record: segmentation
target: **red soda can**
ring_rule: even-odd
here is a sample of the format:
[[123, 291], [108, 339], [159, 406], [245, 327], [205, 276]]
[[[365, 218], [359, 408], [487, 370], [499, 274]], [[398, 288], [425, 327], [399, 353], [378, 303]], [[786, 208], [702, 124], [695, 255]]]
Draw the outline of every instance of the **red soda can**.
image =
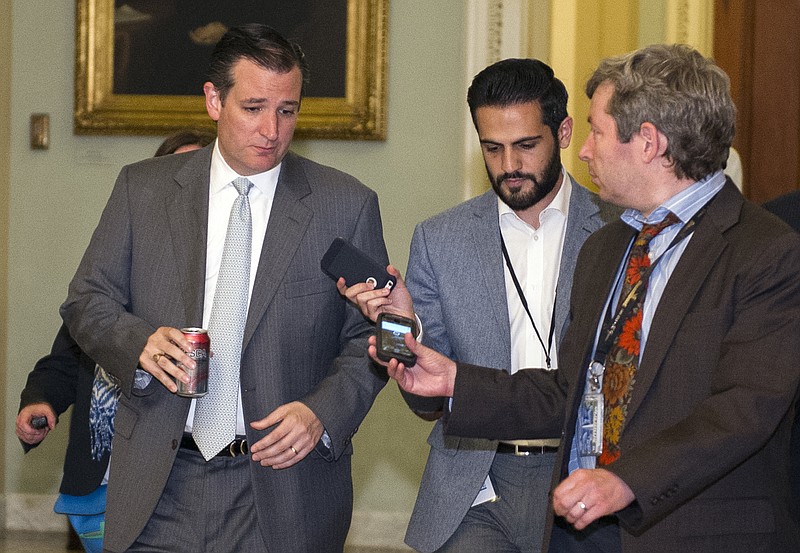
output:
[[210, 345], [210, 339], [206, 329], [192, 328], [182, 328], [181, 331], [185, 337], [192, 345], [192, 349], [187, 354], [196, 362], [196, 368], [193, 370], [177, 362], [177, 366], [185, 371], [188, 375], [190, 379], [188, 383], [177, 381], [177, 394], [181, 396], [195, 398], [205, 396], [208, 390], [208, 380]]

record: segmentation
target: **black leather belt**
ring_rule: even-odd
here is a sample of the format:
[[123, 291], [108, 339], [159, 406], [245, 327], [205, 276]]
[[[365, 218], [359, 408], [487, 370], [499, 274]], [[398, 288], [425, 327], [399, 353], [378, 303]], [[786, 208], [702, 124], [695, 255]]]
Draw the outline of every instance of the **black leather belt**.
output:
[[[234, 457], [247, 454], [249, 451], [248, 443], [246, 437], [236, 437], [236, 438], [215, 455], [215, 457]], [[191, 434], [184, 432], [180, 445], [181, 448], [187, 449], [200, 452], [199, 448]]]
[[497, 449], [497, 453], [510, 454], [520, 456], [537, 455], [549, 453], [554, 453], [558, 451], [558, 447], [554, 446], [547, 446], [543, 445], [539, 446], [531, 446], [517, 445], [503, 442], [499, 442]]

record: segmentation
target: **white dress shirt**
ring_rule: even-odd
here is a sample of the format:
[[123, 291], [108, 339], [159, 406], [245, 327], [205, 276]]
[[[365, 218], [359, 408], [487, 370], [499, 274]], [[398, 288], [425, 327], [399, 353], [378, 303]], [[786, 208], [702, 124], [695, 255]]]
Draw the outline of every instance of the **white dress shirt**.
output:
[[[227, 229], [230, 212], [238, 193], [232, 183], [235, 179], [241, 177], [224, 160], [216, 142], [211, 162], [210, 177], [205, 282], [205, 289], [203, 307], [203, 328], [208, 328]], [[248, 196], [251, 208], [252, 224], [252, 244], [248, 302], [252, 294], [253, 285], [258, 266], [281, 166], [280, 164], [269, 171], [247, 177], [253, 184]], [[237, 435], [245, 435], [245, 427], [240, 388], [237, 409]], [[185, 428], [186, 432], [191, 432], [193, 423], [196, 400], [192, 401]], [[211, 348], [213, 352], [213, 342]]]
[[[538, 230], [521, 220], [515, 212], [498, 198], [499, 206], [499, 224], [515, 273], [524, 293], [536, 327], [546, 348], [553, 321], [554, 305], [571, 194], [571, 180], [562, 167], [562, 184], [552, 202], [541, 212]], [[546, 368], [546, 355], [522, 303], [507, 266], [504, 261], [506, 295], [511, 333], [511, 374], [523, 368]], [[551, 369], [557, 369], [557, 349], [555, 334], [550, 348]]]

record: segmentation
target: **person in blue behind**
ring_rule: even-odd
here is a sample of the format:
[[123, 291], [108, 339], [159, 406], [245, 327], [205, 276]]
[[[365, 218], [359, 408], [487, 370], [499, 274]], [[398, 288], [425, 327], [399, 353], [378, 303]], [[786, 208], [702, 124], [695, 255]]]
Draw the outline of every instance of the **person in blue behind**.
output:
[[[28, 376], [25, 388], [21, 391], [20, 409], [16, 421], [16, 433], [26, 453], [36, 447], [58, 423], [58, 417], [74, 404], [64, 465], [64, 472], [55, 511], [66, 515], [85, 550], [92, 553], [102, 551], [106, 488], [113, 430], [113, 420], [118, 392], [106, 373], [85, 354], [71, 337], [66, 327], [62, 325], [57, 334], [49, 354], [38, 361]], [[169, 135], [157, 149], [154, 157], [197, 150], [213, 141], [215, 136], [212, 132], [198, 129], [185, 129]], [[38, 429], [30, 423], [38, 417], [45, 417], [46, 425]]]

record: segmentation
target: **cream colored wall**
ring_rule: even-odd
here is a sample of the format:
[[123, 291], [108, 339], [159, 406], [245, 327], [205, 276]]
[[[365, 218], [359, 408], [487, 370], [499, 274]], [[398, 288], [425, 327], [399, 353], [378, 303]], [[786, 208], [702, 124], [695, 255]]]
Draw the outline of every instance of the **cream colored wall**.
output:
[[[10, 134], [9, 130], [10, 106], [7, 100], [10, 96], [11, 68], [10, 63], [0, 64], [0, 161], [0, 220], [0, 398], [6, 394], [6, 381], [2, 376], [6, 373], [7, 361], [6, 341], [1, 338], [6, 337], [7, 321], [7, 275], [8, 229], [9, 163]], [[11, 60], [11, 0], [0, 0], [0, 60]], [[5, 474], [0, 470], [0, 521], [5, 520]], [[5, 413], [0, 410], [0, 428], [4, 428], [6, 417]], [[5, 466], [5, 451], [0, 449], [0, 467]]]
[[[580, 183], [592, 187], [585, 164], [579, 160], [578, 153], [588, 132], [587, 116], [589, 103], [584, 92], [584, 84], [600, 60], [606, 57], [621, 54], [649, 44], [664, 42], [682, 42], [690, 44], [709, 56], [713, 37], [713, 0], [550, 0], [549, 35], [548, 59], [555, 72], [564, 82], [570, 94], [569, 111], [575, 121], [571, 146], [563, 157], [564, 163]], [[537, 51], [531, 49], [531, 55], [537, 56]]]
[[551, 35], [550, 62], [556, 75], [560, 77], [569, 91], [570, 97], [568, 109], [574, 120], [572, 143], [563, 157], [564, 164], [581, 184], [592, 186], [585, 164], [579, 160], [578, 153], [589, 131], [587, 120], [589, 103], [584, 92], [585, 82], [602, 58], [627, 52], [638, 47], [639, 2], [635, 0], [551, 0], [550, 30]]
[[[4, 170], [9, 169], [8, 205], [11, 216], [1, 226], [8, 231], [8, 252], [4, 248], [0, 231], [0, 289], [2, 293], [3, 260], [8, 262], [8, 306], [0, 315], [0, 333], [4, 314], [9, 322], [7, 332], [1, 336], [0, 353], [6, 346], [8, 363], [1, 380], [5, 385], [5, 491], [12, 494], [45, 494], [57, 491], [66, 436], [66, 418], [38, 450], [24, 457], [12, 430], [20, 391], [34, 362], [47, 352], [59, 324], [57, 309], [112, 187], [116, 175], [123, 164], [151, 156], [161, 139], [154, 137], [76, 137], [72, 132], [74, 41], [74, 3], [39, 0], [1, 0], [0, 6], [12, 8], [13, 29], [10, 98], [10, 133], [0, 132], [0, 156], [5, 157], [4, 138], [10, 136], [10, 164], [0, 163], [0, 211], [6, 203]], [[466, 115], [463, 1], [392, 0], [389, 14], [388, 138], [382, 142], [305, 141], [296, 143], [295, 151], [356, 175], [380, 194], [386, 240], [392, 261], [405, 268], [409, 242], [415, 223], [461, 201], [463, 119]], [[392, 384], [382, 392], [356, 438], [354, 465], [356, 510], [410, 512], [428, 448], [425, 439], [430, 425], [411, 416]], [[32, 112], [49, 112], [52, 133], [50, 150], [33, 152], [28, 146], [28, 120]], [[9, 108], [8, 94], [0, 94], [0, 116]], [[4, 51], [5, 32], [0, 42], [0, 59], [9, 60]], [[0, 77], [6, 77], [7, 65], [2, 66]]]
[[639, 45], [643, 46], [656, 43], [662, 43], [665, 39], [667, 12], [667, 3], [663, 0], [640, 0], [639, 19]]

